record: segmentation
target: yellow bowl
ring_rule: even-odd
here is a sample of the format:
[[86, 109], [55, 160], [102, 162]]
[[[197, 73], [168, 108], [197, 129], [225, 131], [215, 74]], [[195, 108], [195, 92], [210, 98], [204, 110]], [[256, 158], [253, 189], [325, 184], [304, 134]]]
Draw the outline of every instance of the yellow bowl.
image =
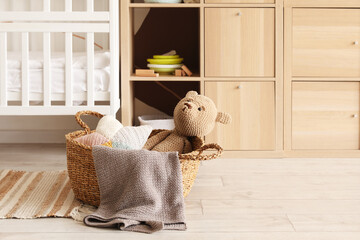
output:
[[153, 55], [153, 58], [156, 59], [172, 59], [179, 58], [179, 55], [172, 55], [168, 56], [160, 55]]
[[183, 58], [177, 58], [173, 59], [147, 59], [147, 61], [151, 64], [163, 64], [167, 65], [172, 64], [180, 64], [183, 60]]

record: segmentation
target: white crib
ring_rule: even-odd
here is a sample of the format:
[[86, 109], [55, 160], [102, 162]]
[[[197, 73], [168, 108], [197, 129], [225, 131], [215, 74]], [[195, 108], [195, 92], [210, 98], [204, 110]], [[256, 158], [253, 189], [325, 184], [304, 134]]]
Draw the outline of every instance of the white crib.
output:
[[[72, 0], [65, 0], [65, 11], [51, 11], [50, 0], [43, 0], [43, 11], [0, 11], [0, 115], [72, 115], [81, 110], [92, 110], [107, 114], [115, 115], [120, 107], [119, 90], [119, 13], [118, 0], [109, 0], [109, 11], [94, 11], [94, 0], [86, 0], [86, 11], [72, 11]], [[94, 37], [94, 33], [109, 33], [109, 64], [108, 69], [109, 74], [108, 89], [104, 91], [95, 90], [95, 62]], [[52, 84], [55, 84], [51, 65], [53, 64], [51, 45], [51, 33], [65, 33], [64, 65], [63, 78], [64, 92], [55, 94], [52, 90]], [[30, 86], [31, 82], [29, 68], [31, 52], [29, 50], [29, 33], [42, 33], [43, 45], [41, 56], [42, 70], [41, 74], [42, 92], [32, 92]], [[9, 60], [8, 49], [8, 34], [14, 32], [21, 33], [21, 49], [20, 58], [21, 86], [18, 91], [8, 91], [10, 82], [8, 71]], [[81, 92], [74, 92], [74, 85], [78, 79], [74, 79], [74, 72], [73, 33], [85, 33], [86, 50], [83, 56], [85, 60], [84, 75], [85, 89]], [[81, 105], [76, 104], [81, 101]]]

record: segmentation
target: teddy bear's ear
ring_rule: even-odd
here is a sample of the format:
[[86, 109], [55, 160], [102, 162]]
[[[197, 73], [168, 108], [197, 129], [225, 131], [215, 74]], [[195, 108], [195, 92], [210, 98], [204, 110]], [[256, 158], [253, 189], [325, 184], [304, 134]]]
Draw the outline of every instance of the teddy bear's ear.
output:
[[230, 114], [222, 112], [218, 112], [216, 120], [216, 122], [219, 122], [223, 124], [227, 124], [231, 123], [232, 119]]
[[198, 95], [199, 94], [195, 91], [189, 91], [186, 95], [186, 97], [193, 97]]

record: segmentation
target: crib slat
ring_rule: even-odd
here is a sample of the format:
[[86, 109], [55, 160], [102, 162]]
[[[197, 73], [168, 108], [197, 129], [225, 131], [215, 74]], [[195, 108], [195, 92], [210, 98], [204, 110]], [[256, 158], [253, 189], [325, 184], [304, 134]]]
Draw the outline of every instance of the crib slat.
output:
[[72, 0], [65, 0], [65, 11], [67, 12], [71, 12], [72, 10]]
[[94, 0], [87, 0], [87, 11], [89, 12], [93, 12], [94, 10]]
[[22, 65], [21, 63], [22, 69], [22, 106], [29, 106], [29, 33], [27, 32], [23, 32], [22, 35]]
[[0, 106], [4, 107], [7, 106], [7, 35], [5, 32], [1, 32], [3, 33], [0, 33]]
[[1, 116], [8, 116], [19, 115], [26, 116], [24, 115], [31, 116], [37, 116], [52, 115], [56, 116], [63, 115], [70, 115], [74, 116], [78, 111], [82, 111], [87, 110], [96, 111], [106, 115], [110, 114], [110, 110], [109, 106], [103, 105], [101, 106], [96, 106], [89, 109], [89, 107], [85, 106], [75, 106], [70, 108], [62, 106], [53, 106], [49, 107], [39, 106], [34, 106], [27, 108], [22, 107], [20, 106], [16, 106], [8, 107], [4, 108], [0, 107]]
[[118, 52], [119, 46], [119, 14], [117, 14], [118, 5], [120, 1], [114, 0], [109, 0], [110, 18], [110, 32], [109, 37], [111, 58], [110, 63], [110, 97], [111, 115], [115, 115], [118, 110], [120, 106], [119, 95], [119, 64], [117, 64], [119, 61], [119, 50]]
[[[94, 100], [97, 101], [109, 101], [110, 99], [110, 93], [108, 92], [95, 92], [94, 96]], [[7, 100], [10, 101], [21, 101], [21, 92], [8, 92], [7, 96]], [[87, 93], [85, 92], [80, 92], [78, 93], [74, 93], [73, 98], [74, 101], [80, 101], [82, 102], [87, 100]], [[60, 101], [62, 102], [66, 100], [65, 93], [52, 93], [51, 97], [52, 101]], [[30, 93], [29, 95], [30, 101], [43, 101], [43, 93]], [[49, 107], [53, 107], [57, 105], [52, 105]], [[43, 107], [39, 105], [35, 107]], [[31, 106], [34, 107], [36, 106]]]
[[[83, 21], [90, 22], [109, 21], [110, 15], [109, 17], [109, 12], [100, 11], [94, 12], [78, 12], [80, 11], [72, 12], [45, 12], [31, 11], [33, 12], [25, 11], [10, 11], [6, 12], [1, 12], [0, 17], [0, 21], [37, 21], [41, 22], [45, 21], [56, 21], [64, 23], [67, 22], [85, 22]], [[19, 26], [24, 26], [23, 24]]]
[[88, 64], [87, 73], [87, 102], [88, 106], [94, 106], [94, 33], [87, 33], [87, 66]]
[[72, 34], [71, 32], [67, 32], [65, 35], [65, 43], [66, 59], [66, 63], [65, 67], [66, 71], [66, 106], [72, 106], [73, 104], [73, 97], [72, 74]]
[[100, 32], [110, 32], [109, 23], [35, 23], [37, 24], [31, 23], [1, 23], [1, 31], [8, 32]]
[[44, 0], [43, 3], [43, 8], [44, 12], [50, 12], [50, 0]]
[[50, 33], [46, 31], [43, 35], [43, 51], [44, 57], [43, 55], [44, 60], [43, 71], [43, 85], [44, 87], [43, 92], [43, 96], [44, 106], [50, 106], [51, 104], [51, 52], [50, 37]]

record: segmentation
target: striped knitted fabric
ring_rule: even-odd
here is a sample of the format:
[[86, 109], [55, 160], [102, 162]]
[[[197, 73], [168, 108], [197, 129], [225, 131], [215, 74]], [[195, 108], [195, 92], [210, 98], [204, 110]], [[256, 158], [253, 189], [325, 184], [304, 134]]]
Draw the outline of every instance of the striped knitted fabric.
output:
[[75, 140], [85, 145], [92, 146], [97, 145], [101, 145], [107, 143], [109, 140], [102, 135], [96, 132], [94, 132], [92, 133], [75, 139]]
[[117, 131], [115, 135], [112, 140], [112, 144], [113, 148], [124, 149], [142, 149], [142, 148], [145, 144], [149, 136], [152, 131], [152, 127], [148, 125], [143, 125], [145, 126], [133, 127], [124, 127]]

